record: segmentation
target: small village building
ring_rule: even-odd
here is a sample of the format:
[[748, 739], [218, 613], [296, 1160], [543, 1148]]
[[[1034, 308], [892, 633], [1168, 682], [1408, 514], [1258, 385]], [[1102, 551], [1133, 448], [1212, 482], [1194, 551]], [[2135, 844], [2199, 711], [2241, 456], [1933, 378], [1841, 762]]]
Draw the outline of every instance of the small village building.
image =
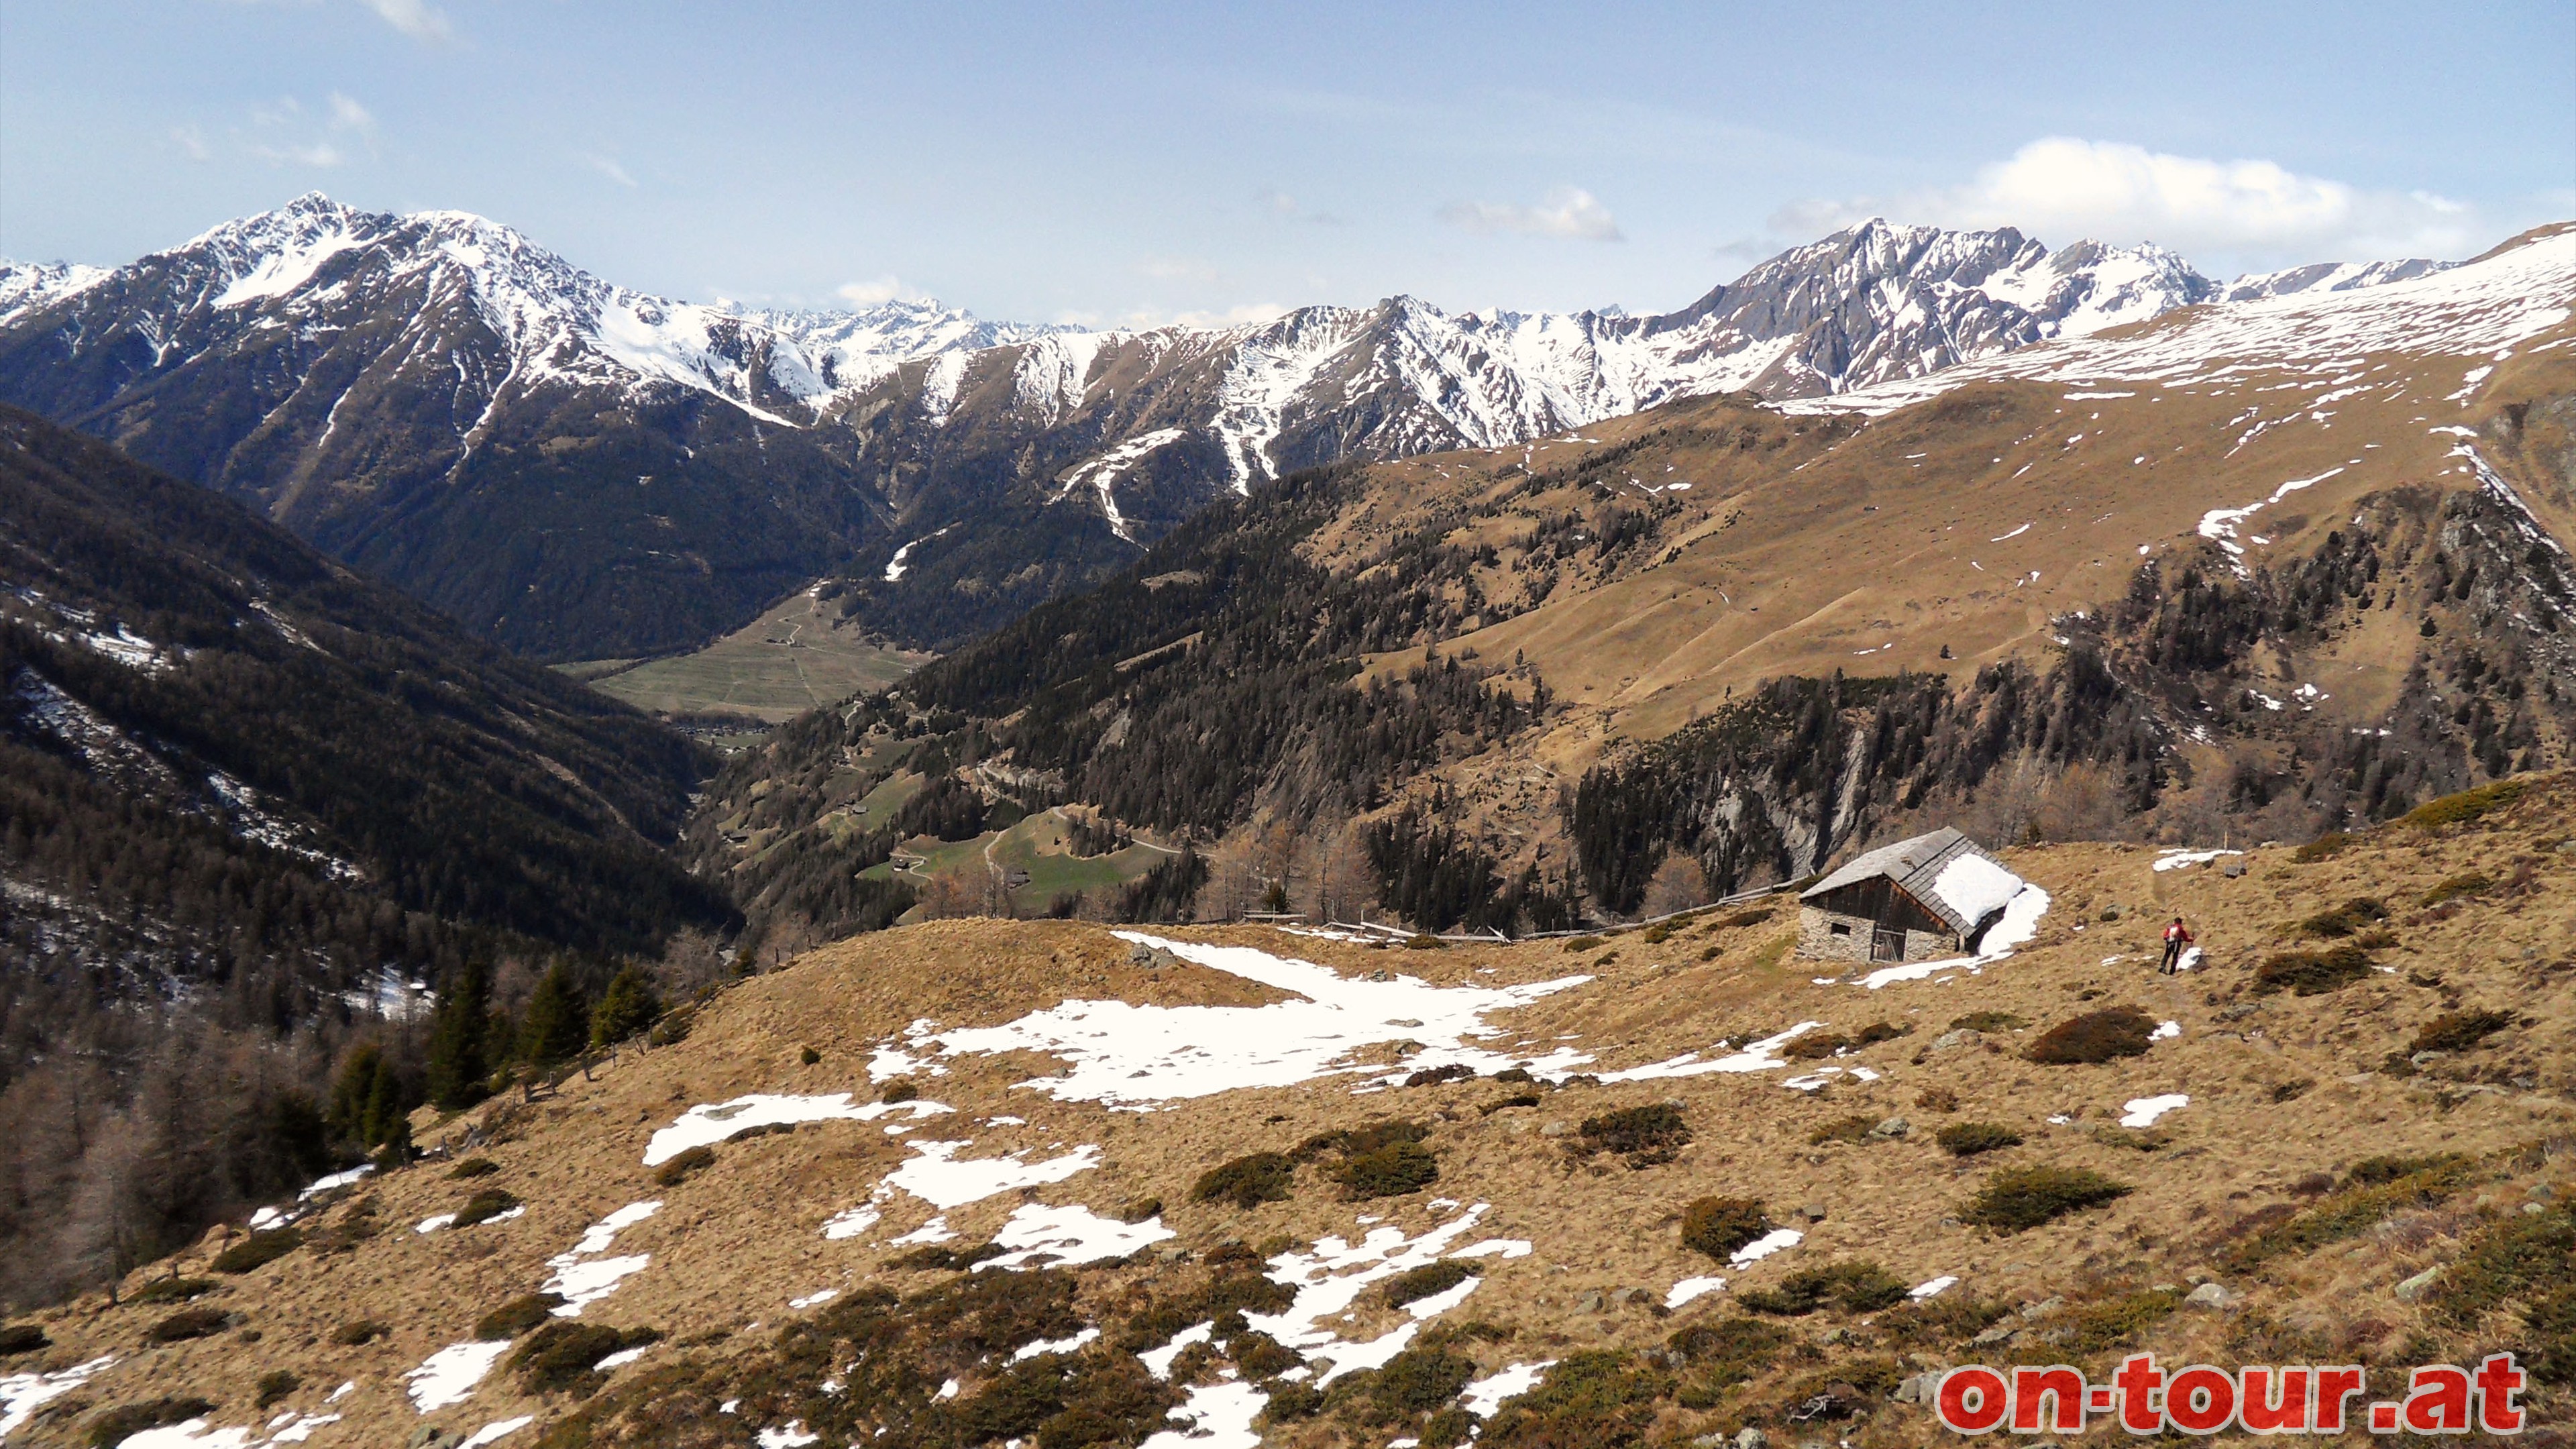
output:
[[1833, 871], [1801, 894], [1799, 954], [1808, 958], [1883, 963], [1906, 963], [1970, 954], [2025, 883], [1959, 830], [1949, 827], [1872, 850]]

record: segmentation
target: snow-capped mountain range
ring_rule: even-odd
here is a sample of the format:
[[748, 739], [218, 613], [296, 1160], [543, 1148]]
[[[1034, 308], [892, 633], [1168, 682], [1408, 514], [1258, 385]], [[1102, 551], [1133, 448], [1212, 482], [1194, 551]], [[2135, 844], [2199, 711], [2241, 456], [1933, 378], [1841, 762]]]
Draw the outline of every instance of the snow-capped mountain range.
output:
[[868, 580], [864, 604], [898, 637], [936, 646], [977, 631], [1131, 552], [1210, 500], [1304, 466], [1514, 443], [1688, 396], [1749, 391], [1783, 402], [1914, 379], [2052, 339], [2082, 337], [2198, 303], [2374, 285], [2438, 269], [2431, 261], [2310, 267], [2217, 285], [2168, 250], [2081, 242], [2054, 251], [2016, 231], [1957, 232], [1872, 221], [1780, 255], [1674, 313], [1452, 313], [1404, 295], [1366, 307], [1309, 306], [1257, 325], [1110, 332], [991, 322], [933, 303], [894, 302], [847, 313], [761, 311], [658, 299], [595, 278], [509, 228], [467, 213], [369, 214], [312, 194], [118, 268], [0, 265], [0, 398], [110, 438], [143, 460], [226, 491], [513, 646], [548, 657], [636, 653], [690, 645], [822, 573]]

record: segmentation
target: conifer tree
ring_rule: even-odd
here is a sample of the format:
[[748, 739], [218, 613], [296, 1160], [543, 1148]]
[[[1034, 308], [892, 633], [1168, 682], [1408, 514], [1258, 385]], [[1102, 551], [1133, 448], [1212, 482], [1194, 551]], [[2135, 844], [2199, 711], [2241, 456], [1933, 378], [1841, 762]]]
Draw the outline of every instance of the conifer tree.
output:
[[325, 1117], [326, 1125], [334, 1138], [363, 1145], [369, 1145], [368, 1109], [379, 1074], [384, 1065], [381, 1049], [374, 1041], [362, 1044], [347, 1058], [334, 1081]]
[[547, 970], [531, 999], [521, 1030], [521, 1056], [531, 1063], [544, 1067], [570, 1059], [583, 1052], [589, 1037], [589, 1010], [567, 964], [559, 960]]
[[379, 1052], [362, 1116], [361, 1144], [371, 1148], [384, 1145], [399, 1132], [407, 1139], [409, 1106], [392, 1063]]
[[592, 1014], [590, 1043], [593, 1048], [604, 1047], [623, 1040], [647, 1028], [661, 1013], [662, 1005], [648, 977], [636, 965], [630, 964], [617, 971]]
[[451, 975], [437, 1005], [428, 1049], [427, 1082], [429, 1100], [445, 1110], [460, 1110], [482, 1099], [492, 1067], [487, 1049], [489, 1001], [488, 967], [479, 956], [471, 956]]

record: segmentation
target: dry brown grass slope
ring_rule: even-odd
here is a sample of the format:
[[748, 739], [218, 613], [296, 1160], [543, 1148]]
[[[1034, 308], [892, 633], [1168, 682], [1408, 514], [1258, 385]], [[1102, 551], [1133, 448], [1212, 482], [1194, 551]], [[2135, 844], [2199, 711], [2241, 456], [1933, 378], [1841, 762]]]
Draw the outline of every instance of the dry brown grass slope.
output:
[[[2530, 1246], [2564, 1229], [2575, 1178], [2576, 778], [2558, 774], [2316, 849], [2265, 847], [2202, 867], [2157, 872], [2152, 850], [2090, 843], [2008, 853], [2055, 901], [2033, 942], [2006, 960], [1870, 990], [1787, 956], [1787, 911], [1715, 913], [1593, 941], [1397, 952], [1249, 927], [1167, 929], [1169, 936], [1304, 957], [1348, 979], [1395, 972], [1447, 987], [1594, 978], [1489, 1018], [1496, 1051], [1581, 1050], [1603, 1074], [1813, 1022], [1868, 1045], [1772, 1070], [1598, 1084], [1455, 1080], [1359, 1095], [1349, 1074], [1172, 1101], [1143, 1114], [1058, 1099], [1024, 1084], [1063, 1070], [1046, 1053], [936, 1056], [903, 1075], [953, 1112], [921, 1123], [833, 1121], [715, 1144], [713, 1162], [671, 1184], [643, 1164], [648, 1139], [691, 1107], [750, 1093], [880, 1095], [869, 1065], [916, 1022], [990, 1027], [1071, 1001], [1262, 1006], [1288, 993], [1197, 964], [1137, 964], [1127, 942], [1086, 923], [941, 922], [844, 941], [713, 998], [683, 1042], [626, 1056], [532, 1104], [501, 1102], [418, 1131], [448, 1155], [344, 1189], [305, 1221], [306, 1245], [246, 1274], [213, 1271], [219, 1236], [125, 1282], [121, 1307], [94, 1296], [36, 1317], [51, 1346], [0, 1362], [0, 1377], [109, 1361], [8, 1435], [9, 1445], [85, 1444], [107, 1414], [169, 1397], [206, 1400], [204, 1432], [325, 1413], [309, 1444], [395, 1445], [533, 1415], [500, 1444], [741, 1444], [801, 1417], [832, 1443], [1130, 1442], [1184, 1391], [1278, 1372], [1250, 1337], [1183, 1354], [1160, 1385], [1119, 1355], [1213, 1316], [1270, 1256], [1389, 1225], [1411, 1236], [1490, 1203], [1466, 1239], [1526, 1239], [1527, 1256], [1481, 1258], [1482, 1286], [1424, 1324], [1414, 1357], [1342, 1380], [1314, 1417], [1269, 1424], [1268, 1442], [1314, 1446], [1453, 1432], [1443, 1374], [1552, 1360], [1620, 1391], [1588, 1410], [1541, 1396], [1489, 1421], [1486, 1443], [1673, 1443], [1754, 1423], [1789, 1444], [1830, 1433], [1790, 1414], [1824, 1396], [1831, 1434], [1865, 1446], [1940, 1442], [1925, 1412], [1892, 1396], [1903, 1377], [1959, 1361], [2065, 1359], [2099, 1368], [2136, 1346], [2176, 1360], [2394, 1363], [2506, 1347], [2560, 1353], [2560, 1378], [2532, 1394], [2544, 1424], [2570, 1421], [2569, 1345], [2541, 1299], [2564, 1288]], [[891, 1192], [869, 1231], [835, 1240], [821, 1230], [910, 1158], [916, 1134], [1045, 1162], [1096, 1144], [1096, 1167], [947, 1209], [948, 1250], [972, 1249], [1026, 1204], [1085, 1205], [1105, 1216], [1156, 1198], [1175, 1237], [1128, 1260], [1010, 1278], [899, 1261], [934, 1205]], [[580, 1322], [664, 1337], [580, 1391], [540, 1392], [506, 1366], [426, 1418], [405, 1398], [403, 1374], [548, 1278], [548, 1260], [621, 1205], [663, 1202], [605, 1252], [650, 1258]], [[1411, 1193], [1345, 1202], [1326, 1181], [1330, 1151], [1296, 1170], [1290, 1196], [1246, 1209], [1191, 1198], [1209, 1168], [1385, 1118], [1423, 1124], [1439, 1178]], [[2090, 1169], [2135, 1191], [2017, 1235], [1962, 1225], [1970, 1200], [2001, 1174], [2037, 1166]], [[1960, 1280], [1925, 1306], [1743, 1318], [1818, 1267], [1861, 1260], [1908, 1284]], [[1681, 1244], [1684, 1208], [1708, 1194], [1756, 1199], [1805, 1241], [1737, 1270]], [[2179, 1025], [2140, 1054], [2091, 1065], [2039, 1065], [2022, 1054], [2044, 1029], [2116, 1005]], [[1662, 1162], [1582, 1150], [1585, 1121], [1663, 1102], [1675, 1106], [1691, 1138]], [[2359, 979], [2314, 995], [2258, 989], [2264, 962], [2342, 945], [2362, 953]], [[1012, 1351], [1080, 1324], [1104, 1328], [1072, 1383], [1034, 1386]], [[151, 1342], [178, 1304], [134, 1301], [169, 1274], [212, 1282], [195, 1304], [231, 1316], [210, 1336]], [[1321, 1323], [1346, 1344], [1379, 1337], [1413, 1320], [1375, 1288]], [[2157, 926], [2175, 912], [2195, 924], [2209, 959], [2179, 978], [2152, 974]], [[525, 1203], [525, 1215], [421, 1234], [415, 1225], [495, 1186]], [[2472, 1046], [2409, 1060], [2428, 1024], [2483, 1011], [2502, 1023]], [[2022, 1144], [1954, 1158], [1934, 1134], [1955, 1123], [1997, 1123]], [[2149, 1130], [2117, 1125], [2129, 1101], [2187, 1094]], [[1729, 1285], [1665, 1313], [1672, 1284], [1709, 1273]], [[2223, 1285], [2222, 1307], [2180, 1305], [2200, 1280]], [[1354, 1057], [1400, 1069], [1404, 1045], [1380, 1042]], [[1840, 1068], [1815, 1092], [1784, 1089], [1790, 1073]], [[263, 1406], [261, 1378], [284, 1371], [297, 1385]], [[458, 1181], [452, 1164], [473, 1155], [498, 1171]], [[367, 1319], [386, 1331], [362, 1345], [338, 1341]], [[2363, 896], [2380, 905], [2301, 924]], [[968, 1313], [958, 1295], [1009, 1290]], [[873, 1289], [904, 1300], [874, 1319]]]

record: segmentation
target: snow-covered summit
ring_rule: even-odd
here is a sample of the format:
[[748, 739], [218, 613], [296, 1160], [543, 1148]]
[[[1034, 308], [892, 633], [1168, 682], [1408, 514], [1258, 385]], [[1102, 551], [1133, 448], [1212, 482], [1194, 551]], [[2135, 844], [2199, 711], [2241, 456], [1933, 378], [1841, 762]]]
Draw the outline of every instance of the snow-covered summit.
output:
[[187, 316], [222, 333], [273, 324], [309, 328], [354, 326], [394, 293], [421, 303], [464, 301], [505, 345], [514, 377], [523, 385], [559, 378], [581, 384], [666, 384], [713, 393], [768, 417], [783, 403], [814, 407], [839, 392], [868, 385], [908, 360], [1024, 340], [1054, 329], [990, 323], [931, 301], [891, 301], [855, 311], [763, 311], [666, 299], [612, 284], [575, 266], [513, 228], [465, 211], [437, 210], [401, 215], [363, 211], [314, 191], [271, 211], [226, 222], [176, 247], [116, 270], [60, 279], [0, 273], [0, 287], [16, 286], [27, 298], [14, 306], [0, 290], [0, 322], [66, 298], [74, 287], [113, 275], [150, 274], [157, 282], [146, 305], [172, 324]]

